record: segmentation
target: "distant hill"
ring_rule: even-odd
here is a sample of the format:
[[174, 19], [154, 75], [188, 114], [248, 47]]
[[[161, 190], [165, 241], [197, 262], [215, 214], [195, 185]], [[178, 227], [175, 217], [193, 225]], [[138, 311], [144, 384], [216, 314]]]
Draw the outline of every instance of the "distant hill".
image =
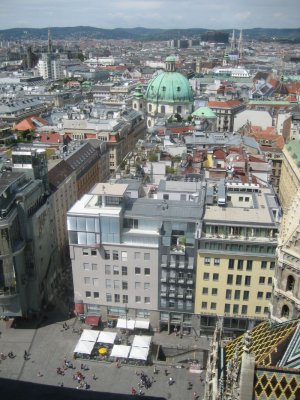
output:
[[[199, 37], [210, 30], [200, 28], [180, 29], [155, 29], [139, 27], [133, 28], [127, 28], [105, 29], [86, 26], [79, 26], [75, 27], [51, 27], [51, 36], [55, 40], [67, 39], [65, 40], [77, 40], [81, 38], [102, 39], [126, 39], [147, 41], [151, 40], [156, 41], [163, 40], [167, 40], [179, 38], [186, 38]], [[243, 36], [251, 39], [264, 40], [270, 41], [271, 40], [295, 42], [300, 42], [300, 28], [296, 29], [281, 29], [256, 28], [243, 30]], [[48, 28], [14, 28], [12, 29], [0, 30], [0, 40], [9, 40], [13, 41], [24, 40], [46, 40], [48, 35]], [[222, 32], [230, 33], [233, 31], [231, 30], [222, 30]]]

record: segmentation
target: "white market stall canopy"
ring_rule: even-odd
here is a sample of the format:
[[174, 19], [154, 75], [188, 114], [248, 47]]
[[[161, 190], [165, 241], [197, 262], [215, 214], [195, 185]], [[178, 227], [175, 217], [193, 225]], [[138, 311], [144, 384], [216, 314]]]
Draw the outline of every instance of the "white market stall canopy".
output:
[[138, 329], [143, 329], [147, 330], [149, 329], [150, 321], [145, 319], [146, 320], [136, 320], [135, 323], [135, 328]]
[[130, 359], [147, 360], [148, 355], [149, 351], [149, 348], [133, 347], [132, 346], [129, 357]]
[[90, 330], [86, 329], [84, 329], [82, 334], [80, 338], [80, 341], [96, 342], [99, 334], [99, 331]]
[[101, 331], [98, 337], [97, 342], [102, 343], [104, 343], [113, 344], [117, 335], [117, 333], [116, 332], [102, 331]]
[[114, 345], [111, 352], [110, 356], [112, 357], [121, 358], [128, 358], [128, 355], [130, 350], [130, 346], [122, 345]]
[[145, 336], [135, 335], [133, 341], [132, 346], [135, 347], [149, 348], [151, 341], [151, 336]]
[[85, 341], [83, 341], [79, 340], [74, 350], [74, 353], [78, 353], [90, 355], [91, 354], [94, 347], [95, 342]]
[[123, 329], [134, 330], [135, 326], [135, 320], [129, 320], [119, 318], [117, 322], [117, 328]]

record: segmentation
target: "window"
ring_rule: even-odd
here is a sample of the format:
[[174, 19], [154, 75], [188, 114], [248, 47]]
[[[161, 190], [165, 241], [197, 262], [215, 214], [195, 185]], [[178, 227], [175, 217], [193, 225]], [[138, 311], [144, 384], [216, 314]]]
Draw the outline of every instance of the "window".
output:
[[119, 255], [117, 250], [113, 250], [113, 260], [119, 260]]
[[87, 291], [86, 290], [85, 295], [87, 298], [90, 297], [91, 297], [91, 291]]
[[150, 268], [144, 268], [144, 275], [150, 275]]
[[146, 282], [144, 284], [144, 290], [150, 290], [150, 283]]
[[235, 290], [234, 298], [235, 300], [239, 300], [240, 298], [240, 290]]
[[239, 305], [238, 304], [234, 304], [233, 307], [233, 314], [238, 314], [239, 312]]
[[242, 305], [241, 312], [241, 314], [247, 314], [248, 308], [248, 306], [246, 305]]
[[144, 297], [144, 303], [146, 304], [150, 304], [150, 297]]
[[163, 200], [169, 200], [169, 194], [163, 194]]
[[273, 278], [271, 277], [269, 277], [268, 280], [268, 285], [272, 285]]
[[119, 294], [115, 294], [114, 297], [114, 299], [115, 303], [119, 303], [120, 301], [120, 295]]
[[252, 271], [252, 269], [253, 261], [251, 260], [247, 260], [246, 269], [248, 271]]
[[112, 287], [112, 283], [111, 279], [107, 279], [105, 280], [106, 288], [111, 288]]
[[241, 196], [238, 198], [239, 202], [242, 202], [243, 201], [243, 197]]
[[210, 265], [210, 257], [205, 257], [204, 260], [204, 264], [206, 265]]
[[269, 308], [268, 307], [264, 307], [264, 314], [268, 314], [269, 312]]
[[110, 259], [110, 251], [106, 250], [104, 250], [104, 257], [106, 260]]
[[289, 307], [287, 305], [283, 305], [281, 313], [281, 317], [288, 318], [290, 313]]
[[255, 311], [255, 313], [261, 313], [261, 306], [256, 306]]
[[135, 301], [136, 303], [140, 303], [141, 301], [141, 296], [135, 296]]
[[226, 313], [230, 313], [230, 304], [225, 304], [224, 308], [224, 312]]
[[275, 262], [273, 261], [271, 262], [270, 263], [270, 268], [272, 271], [275, 267]]
[[121, 254], [121, 260], [123, 261], [127, 261], [127, 251], [122, 251]]
[[88, 256], [89, 254], [89, 253], [88, 249], [82, 249], [82, 253], [84, 256]]
[[219, 279], [219, 274], [217, 273], [213, 273], [213, 281], [218, 281]]
[[106, 275], [110, 275], [111, 273], [111, 266], [109, 265], [105, 265], [105, 273]]
[[141, 274], [141, 268], [139, 267], [135, 267], [135, 274]]
[[135, 282], [135, 289], [137, 289], [141, 288], [141, 282]]
[[106, 301], [108, 302], [112, 302], [112, 294], [110, 293], [106, 293]]
[[126, 266], [122, 266], [122, 274], [123, 276], [127, 276], [127, 267]]
[[243, 262], [245, 261], [241, 260], [238, 260], [238, 264], [237, 269], [239, 270], [243, 270]]
[[267, 267], [267, 261], [261, 261], [261, 269], [266, 269]]
[[209, 280], [209, 273], [205, 272], [203, 274], [203, 279], [205, 280]]
[[93, 286], [98, 286], [99, 284], [99, 279], [97, 278], [93, 278], [92, 280]]
[[233, 282], [233, 275], [229, 274], [228, 276], [227, 274], [227, 284], [232, 284]]
[[93, 292], [94, 299], [95, 298], [99, 298], [99, 292]]
[[265, 277], [260, 276], [259, 279], [259, 284], [265, 284]]
[[119, 275], [119, 266], [115, 266], [114, 264], [113, 269], [113, 275]]
[[243, 294], [243, 300], [248, 301], [249, 299], [249, 291], [244, 291]]
[[216, 288], [212, 288], [212, 295], [216, 296], [218, 293], [218, 289]]
[[287, 279], [286, 290], [287, 291], [293, 291], [295, 284], [295, 280], [293, 276], [291, 275], [289, 275]]
[[150, 253], [144, 253], [144, 260], [148, 261], [149, 259], [150, 261]]
[[92, 270], [96, 271], [97, 269], [97, 264], [92, 264]]
[[259, 291], [258, 293], [257, 291], [257, 299], [262, 299], [263, 297], [263, 292]]
[[114, 289], [119, 289], [120, 288], [120, 284], [119, 280], [114, 280]]
[[89, 264], [90, 263], [83, 263], [83, 269], [85, 270], [89, 270], [90, 269]]
[[202, 294], [208, 294], [208, 288], [207, 287], [203, 287], [202, 292]]
[[215, 266], [219, 266], [220, 264], [220, 258], [215, 258], [214, 260], [214, 264]]
[[251, 276], [245, 276], [245, 284], [246, 286], [250, 286], [251, 284]]
[[214, 302], [211, 303], [211, 308], [212, 310], [216, 310], [216, 303]]
[[91, 280], [91, 278], [89, 277], [84, 277], [84, 283], [86, 284], [90, 284]]
[[229, 259], [228, 268], [230, 269], [234, 269], [234, 261], [236, 260], [232, 259]]
[[204, 309], [207, 309], [207, 302], [202, 302], [201, 306], [203, 310]]
[[237, 275], [236, 278], [236, 285], [241, 285], [242, 281], [242, 276], [241, 275]]
[[91, 255], [94, 256], [98, 255], [97, 254], [97, 251], [94, 249], [91, 250]]
[[123, 290], [127, 290], [128, 288], [128, 282], [126, 281], [122, 281], [122, 288]]
[[134, 259], [138, 260], [139, 258], [140, 260], [141, 253], [139, 252], [135, 252], [134, 255]]
[[123, 295], [122, 298], [122, 302], [123, 304], [127, 304], [128, 302], [128, 295]]
[[266, 299], [270, 299], [271, 297], [271, 292], [267, 292], [266, 295]]
[[226, 292], [226, 296], [225, 294], [226, 299], [231, 299], [232, 294], [232, 290], [231, 289], [227, 289]]

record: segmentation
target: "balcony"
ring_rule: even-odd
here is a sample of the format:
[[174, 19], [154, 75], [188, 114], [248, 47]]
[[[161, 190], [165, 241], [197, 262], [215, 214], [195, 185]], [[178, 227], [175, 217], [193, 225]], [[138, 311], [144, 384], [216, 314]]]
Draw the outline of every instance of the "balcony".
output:
[[185, 245], [180, 244], [176, 244], [176, 245], [171, 246], [170, 253], [175, 254], [185, 254]]
[[176, 278], [169, 278], [169, 283], [173, 283], [172, 284], [176, 283]]
[[167, 293], [165, 292], [161, 292], [161, 297], [166, 297], [167, 295]]
[[182, 293], [181, 293], [177, 295], [178, 300], [179, 299], [183, 299], [184, 298], [184, 294]]
[[170, 292], [169, 294], [169, 298], [175, 298], [175, 292]]
[[161, 277], [160, 282], [165, 283], [167, 282], [167, 278], [165, 277]]
[[178, 284], [184, 284], [185, 283], [185, 279], [183, 278], [179, 278], [178, 280]]
[[192, 285], [194, 283], [193, 280], [194, 279], [187, 279], [187, 282], [185, 282], [189, 285]]
[[186, 294], [186, 298], [187, 300], [191, 300], [193, 297], [193, 295], [189, 293], [190, 294]]

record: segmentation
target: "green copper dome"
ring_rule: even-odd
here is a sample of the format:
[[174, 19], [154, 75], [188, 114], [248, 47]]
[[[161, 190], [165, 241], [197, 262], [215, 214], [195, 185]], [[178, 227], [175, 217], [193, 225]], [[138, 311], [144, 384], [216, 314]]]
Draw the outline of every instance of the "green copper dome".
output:
[[163, 72], [151, 80], [148, 85], [145, 97], [148, 102], [155, 102], [178, 103], [182, 102], [185, 103], [189, 103], [194, 101], [193, 93], [187, 78], [181, 74], [177, 72]]

